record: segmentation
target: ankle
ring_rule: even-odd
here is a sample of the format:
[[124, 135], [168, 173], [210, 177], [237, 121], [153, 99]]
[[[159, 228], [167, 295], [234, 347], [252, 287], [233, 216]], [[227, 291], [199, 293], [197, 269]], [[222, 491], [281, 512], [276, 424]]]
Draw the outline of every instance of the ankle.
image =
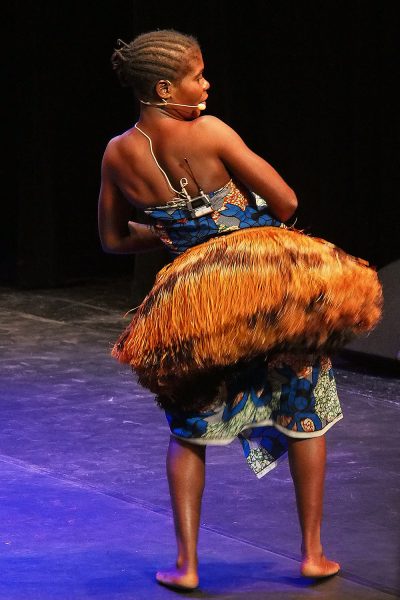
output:
[[301, 549], [302, 560], [318, 558], [323, 555], [323, 548], [320, 542], [318, 541], [314, 542], [302, 543]]
[[197, 573], [198, 569], [198, 560], [197, 556], [193, 558], [189, 559], [190, 558], [186, 559], [185, 557], [178, 555], [176, 562], [176, 567], [181, 571], [187, 573]]

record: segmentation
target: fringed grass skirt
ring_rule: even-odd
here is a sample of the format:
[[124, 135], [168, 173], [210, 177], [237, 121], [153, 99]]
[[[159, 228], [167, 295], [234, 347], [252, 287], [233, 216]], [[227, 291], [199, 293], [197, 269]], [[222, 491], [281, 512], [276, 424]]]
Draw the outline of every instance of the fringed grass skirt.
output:
[[247, 462], [258, 478], [274, 467], [287, 450], [289, 437], [307, 438], [324, 434], [342, 415], [330, 361], [323, 355], [339, 348], [356, 335], [368, 333], [379, 320], [381, 311], [381, 288], [375, 272], [364, 262], [348, 255], [330, 243], [288, 229], [269, 227], [257, 227], [219, 236], [186, 251], [159, 273], [154, 286], [135, 314], [131, 323], [113, 348], [113, 357], [132, 366], [141, 384], [156, 394], [159, 405], [166, 409], [171, 432], [178, 438], [199, 444], [227, 444], [237, 437], [241, 441]]
[[140, 383], [157, 395], [159, 404], [170, 411], [191, 412], [207, 409], [218, 395], [222, 385], [239, 371], [283, 353], [324, 355], [338, 349], [355, 336], [369, 332], [380, 318], [382, 297], [377, 275], [364, 261], [350, 256], [332, 244], [289, 229], [269, 227], [258, 227], [239, 230], [226, 235], [221, 235], [188, 250], [159, 272], [153, 288], [136, 312], [131, 323], [114, 346], [112, 355], [122, 362], [130, 364], [138, 376]]

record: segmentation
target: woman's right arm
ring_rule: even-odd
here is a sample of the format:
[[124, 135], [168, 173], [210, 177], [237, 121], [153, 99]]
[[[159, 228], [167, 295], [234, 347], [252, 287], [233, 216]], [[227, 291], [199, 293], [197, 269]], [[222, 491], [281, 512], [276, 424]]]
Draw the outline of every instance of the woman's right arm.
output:
[[101, 179], [101, 186], [98, 205], [98, 225], [101, 244], [104, 251], [117, 254], [129, 254], [153, 249], [161, 247], [162, 243], [159, 238], [148, 225], [130, 221], [132, 214], [132, 207], [123, 195], [114, 180], [109, 146], [103, 157]]
[[268, 206], [275, 216], [282, 221], [287, 221], [294, 213], [297, 207], [297, 198], [295, 193], [269, 163], [249, 149], [248, 147], [236, 132], [226, 124], [215, 117], [208, 116], [203, 118], [205, 122], [210, 138], [216, 140], [218, 155], [230, 173], [252, 191], [258, 194], [267, 202]]

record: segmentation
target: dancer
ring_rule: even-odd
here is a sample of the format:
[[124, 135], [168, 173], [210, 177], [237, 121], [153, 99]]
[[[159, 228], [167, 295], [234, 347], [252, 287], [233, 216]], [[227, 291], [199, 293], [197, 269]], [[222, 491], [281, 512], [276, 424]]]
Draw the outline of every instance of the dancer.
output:
[[[261, 478], [288, 451], [301, 529], [302, 575], [320, 578], [337, 574], [340, 564], [325, 557], [320, 540], [326, 455], [325, 432], [342, 417], [331, 365], [326, 355], [355, 335], [371, 329], [380, 317], [380, 290], [375, 273], [363, 263], [323, 240], [314, 239], [284, 225], [297, 209], [296, 194], [270, 164], [250, 150], [236, 132], [216, 117], [204, 115], [210, 84], [205, 78], [203, 58], [196, 38], [169, 29], [141, 34], [128, 45], [121, 41], [111, 60], [122, 84], [131, 87], [140, 103], [140, 119], [131, 129], [111, 140], [104, 153], [99, 208], [99, 233], [105, 252], [133, 253], [166, 245], [173, 261], [159, 273], [155, 285], [116, 344], [112, 355], [133, 367], [141, 383], [157, 395], [158, 404], [166, 410], [171, 435], [167, 456], [167, 472], [177, 540], [177, 565], [156, 575], [157, 582], [175, 589], [193, 590], [199, 585], [197, 546], [202, 495], [204, 487], [206, 444], [227, 444], [239, 436], [249, 467]], [[131, 205], [145, 211], [153, 225], [128, 222]]]

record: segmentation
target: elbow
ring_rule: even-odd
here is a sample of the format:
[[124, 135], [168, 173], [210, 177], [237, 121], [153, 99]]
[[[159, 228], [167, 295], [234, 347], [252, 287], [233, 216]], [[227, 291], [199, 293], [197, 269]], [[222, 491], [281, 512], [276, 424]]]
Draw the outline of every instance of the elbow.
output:
[[100, 241], [102, 250], [106, 253], [111, 254], [119, 254], [120, 250], [118, 242], [115, 238], [112, 238], [108, 236], [104, 236], [100, 235]]
[[110, 254], [116, 253], [115, 252], [115, 250], [109, 245], [103, 242], [101, 242], [101, 247], [103, 251], [104, 252]]
[[294, 191], [291, 188], [286, 198], [285, 205], [281, 210], [279, 216], [282, 221], [286, 221], [291, 218], [294, 214], [297, 208], [298, 204], [297, 197]]
[[110, 245], [105, 243], [106, 242], [101, 241], [101, 247], [103, 251], [104, 252], [110, 254], [115, 254], [115, 249], [111, 246]]

